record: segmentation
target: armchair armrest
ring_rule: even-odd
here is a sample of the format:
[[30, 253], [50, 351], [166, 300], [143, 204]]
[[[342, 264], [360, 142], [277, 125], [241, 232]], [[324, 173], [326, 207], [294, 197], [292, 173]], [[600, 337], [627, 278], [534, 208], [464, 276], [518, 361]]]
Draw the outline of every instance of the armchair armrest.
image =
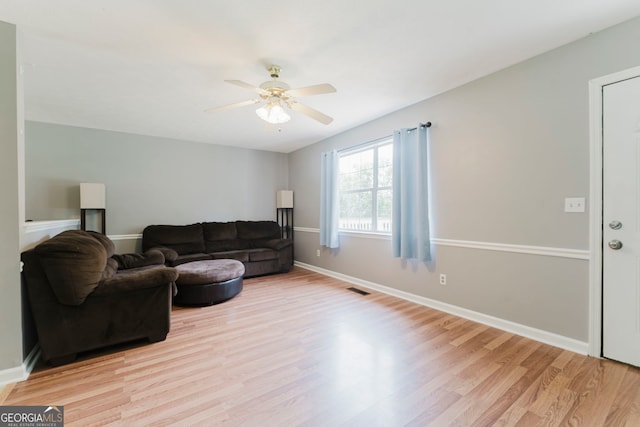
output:
[[175, 282], [178, 276], [178, 272], [175, 268], [162, 266], [149, 266], [120, 271], [112, 277], [102, 280], [91, 295], [97, 297], [118, 294], [129, 291], [140, 289], [152, 288], [166, 285]]
[[118, 254], [111, 256], [118, 264], [118, 270], [135, 268], [153, 265], [164, 265], [165, 257], [161, 251], [156, 249], [151, 249], [142, 254], [131, 253], [127, 254]]
[[166, 262], [170, 263], [176, 260], [179, 256], [178, 252], [173, 249], [167, 247], [161, 246], [156, 246], [154, 247], [149, 249], [149, 251], [152, 250], [156, 250], [161, 252], [164, 256]]

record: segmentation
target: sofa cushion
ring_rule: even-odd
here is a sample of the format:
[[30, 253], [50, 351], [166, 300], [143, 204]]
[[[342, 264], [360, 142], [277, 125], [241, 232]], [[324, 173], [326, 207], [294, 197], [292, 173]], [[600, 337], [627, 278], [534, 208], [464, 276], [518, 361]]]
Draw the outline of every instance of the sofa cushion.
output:
[[204, 242], [202, 224], [194, 224], [181, 226], [177, 225], [151, 225], [146, 227], [143, 231], [143, 251], [159, 246], [167, 247], [174, 250], [180, 254], [191, 254], [200, 252], [204, 252], [205, 248]]
[[207, 253], [243, 249], [248, 247], [248, 243], [237, 238], [237, 231], [235, 222], [206, 222], [202, 224], [204, 235], [205, 245], [205, 249]]
[[75, 230], [70, 230], [61, 233], [35, 247], [33, 251], [39, 255], [41, 264], [53, 291], [60, 303], [68, 305], [81, 305], [88, 295], [97, 287], [99, 282], [104, 278], [115, 275], [113, 263], [107, 267], [107, 252], [103, 244], [88, 233]]
[[202, 225], [204, 236], [205, 241], [232, 240], [237, 239], [237, 231], [235, 222], [203, 222]]
[[236, 224], [239, 239], [248, 240], [275, 239], [281, 237], [281, 229], [275, 221], [237, 221]]
[[206, 252], [210, 253], [224, 251], [236, 250], [240, 250], [250, 248], [250, 241], [243, 240], [239, 239], [235, 239], [231, 240], [227, 240], [207, 241], [205, 243], [206, 248]]

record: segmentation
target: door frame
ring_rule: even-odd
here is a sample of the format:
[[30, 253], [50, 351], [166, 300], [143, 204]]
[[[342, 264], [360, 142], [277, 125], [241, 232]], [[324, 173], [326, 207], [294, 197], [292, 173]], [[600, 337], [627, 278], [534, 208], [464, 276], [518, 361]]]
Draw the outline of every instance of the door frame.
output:
[[590, 160], [589, 243], [590, 251], [589, 274], [589, 356], [602, 357], [602, 320], [603, 298], [602, 292], [603, 278], [603, 267], [602, 263], [603, 249], [603, 234], [602, 229], [603, 217], [602, 213], [603, 205], [603, 130], [602, 126], [603, 122], [602, 95], [603, 87], [608, 85], [640, 76], [640, 66], [590, 80], [589, 84], [590, 136]]

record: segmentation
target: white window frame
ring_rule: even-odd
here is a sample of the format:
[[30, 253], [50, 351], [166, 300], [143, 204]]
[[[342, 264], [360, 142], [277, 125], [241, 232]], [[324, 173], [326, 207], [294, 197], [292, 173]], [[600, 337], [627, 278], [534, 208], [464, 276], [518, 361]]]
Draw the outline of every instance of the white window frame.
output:
[[[378, 218], [378, 192], [384, 190], [393, 191], [392, 184], [382, 187], [378, 187], [378, 181], [379, 175], [378, 171], [379, 163], [379, 156], [378, 151], [380, 147], [392, 145], [393, 141], [392, 136], [387, 136], [374, 141], [369, 142], [339, 151], [339, 162], [344, 157], [360, 153], [366, 151], [373, 150], [373, 180], [372, 187], [361, 189], [347, 191], [346, 193], [356, 193], [371, 192], [372, 196], [372, 211], [371, 213], [372, 227], [377, 228]], [[340, 224], [342, 218], [339, 218], [339, 224], [338, 229], [340, 233], [351, 233], [387, 236], [391, 236], [391, 223], [388, 231], [374, 229], [370, 230], [355, 229], [349, 228], [342, 228]], [[344, 192], [339, 190], [339, 200]]]

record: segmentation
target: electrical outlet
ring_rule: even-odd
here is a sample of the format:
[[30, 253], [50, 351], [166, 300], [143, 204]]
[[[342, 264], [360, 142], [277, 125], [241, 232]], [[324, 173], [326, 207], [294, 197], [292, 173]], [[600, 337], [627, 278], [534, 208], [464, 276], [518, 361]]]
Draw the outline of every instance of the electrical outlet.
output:
[[567, 212], [577, 213], [581, 213], [585, 212], [585, 197], [574, 197], [572, 198], [565, 198], [565, 207], [564, 211]]
[[440, 274], [439, 281], [440, 285], [446, 285], [446, 274]]
[[321, 250], [319, 249], [317, 249], [316, 253], [317, 257], [320, 257], [321, 255]]

